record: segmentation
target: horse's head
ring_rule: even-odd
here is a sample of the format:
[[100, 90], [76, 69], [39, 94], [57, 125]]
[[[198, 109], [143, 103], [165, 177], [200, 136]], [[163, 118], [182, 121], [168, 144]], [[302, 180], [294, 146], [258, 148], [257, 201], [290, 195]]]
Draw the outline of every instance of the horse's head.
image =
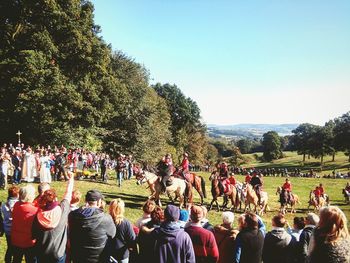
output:
[[276, 190], [276, 195], [281, 194], [282, 190], [282, 187], [278, 186]]
[[217, 171], [213, 171], [210, 176], [209, 179], [211, 181], [215, 179], [217, 179], [218, 175], [218, 172]]

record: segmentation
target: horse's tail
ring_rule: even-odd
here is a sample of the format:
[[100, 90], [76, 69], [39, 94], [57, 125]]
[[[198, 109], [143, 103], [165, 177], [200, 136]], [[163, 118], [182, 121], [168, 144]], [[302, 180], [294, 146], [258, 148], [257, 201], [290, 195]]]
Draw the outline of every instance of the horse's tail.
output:
[[205, 181], [203, 177], [201, 176], [199, 176], [201, 180], [201, 186], [204, 198], [208, 198], [207, 197], [205, 186]]

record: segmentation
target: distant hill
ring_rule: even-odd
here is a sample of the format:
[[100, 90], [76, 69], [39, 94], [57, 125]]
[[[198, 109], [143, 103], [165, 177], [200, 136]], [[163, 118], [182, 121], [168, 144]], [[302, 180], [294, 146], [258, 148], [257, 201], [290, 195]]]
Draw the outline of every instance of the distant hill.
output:
[[227, 125], [223, 125], [207, 124], [209, 136], [214, 137], [225, 137], [234, 139], [249, 138], [260, 138], [265, 133], [269, 131], [275, 131], [281, 136], [289, 135], [292, 134], [292, 130], [296, 128], [300, 124], [243, 124]]

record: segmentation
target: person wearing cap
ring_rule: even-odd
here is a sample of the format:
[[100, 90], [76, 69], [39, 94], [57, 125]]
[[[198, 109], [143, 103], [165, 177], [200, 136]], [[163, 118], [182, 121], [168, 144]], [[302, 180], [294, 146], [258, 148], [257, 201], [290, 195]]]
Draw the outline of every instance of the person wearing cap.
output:
[[291, 193], [292, 191], [292, 185], [289, 179], [287, 178], [286, 177], [285, 182], [282, 187], [283, 190], [284, 188], [285, 192], [286, 190], [288, 194], [288, 198], [287, 202], [289, 203], [292, 197]]
[[157, 169], [160, 177], [161, 177], [162, 192], [165, 192], [167, 184], [168, 181], [169, 183], [170, 177], [173, 174], [174, 170], [172, 161], [171, 156], [168, 152], [157, 165]]
[[218, 247], [213, 233], [210, 231], [203, 228], [201, 224], [201, 221], [204, 216], [203, 209], [199, 206], [195, 205], [191, 207], [191, 211], [190, 215], [191, 221], [189, 225], [184, 229], [189, 235], [192, 241], [193, 246], [196, 259], [196, 262], [206, 262], [208, 263], [213, 262], [217, 262], [219, 255]]
[[67, 233], [67, 228], [68, 216], [70, 212], [70, 204], [74, 183], [74, 178], [73, 174], [70, 174], [70, 178], [67, 184], [66, 191], [62, 201], [58, 203], [55, 189], [50, 189], [46, 190], [38, 201], [39, 210], [33, 222], [32, 231], [33, 238], [36, 238], [36, 242], [35, 249], [41, 252], [37, 254], [38, 263], [44, 262], [47, 263], [57, 263], [65, 262], [66, 255]]
[[250, 181], [250, 183], [252, 186], [254, 190], [255, 191], [258, 198], [258, 204], [260, 204], [261, 198], [261, 191], [263, 184], [262, 180], [261, 179], [255, 171], [253, 174], [253, 176]]
[[116, 233], [116, 228], [112, 217], [108, 214], [104, 213], [103, 209], [101, 208], [103, 203], [103, 194], [97, 190], [89, 190], [86, 194], [85, 198], [86, 202], [85, 206], [83, 206], [73, 211], [69, 215], [69, 235], [71, 246], [71, 258], [74, 263], [87, 263], [108, 262], [105, 256], [104, 251], [108, 238], [113, 238]]
[[250, 182], [252, 178], [252, 175], [251, 177], [250, 172], [248, 172], [245, 178], [245, 182], [246, 184], [250, 183]]
[[168, 205], [164, 211], [165, 221], [161, 224], [159, 228], [154, 229], [151, 233], [152, 237], [156, 240], [154, 248], [155, 257], [154, 262], [159, 263], [196, 263], [194, 251], [191, 239], [189, 235], [181, 228], [177, 222], [179, 218], [180, 214], [180, 209], [176, 206], [172, 205]]

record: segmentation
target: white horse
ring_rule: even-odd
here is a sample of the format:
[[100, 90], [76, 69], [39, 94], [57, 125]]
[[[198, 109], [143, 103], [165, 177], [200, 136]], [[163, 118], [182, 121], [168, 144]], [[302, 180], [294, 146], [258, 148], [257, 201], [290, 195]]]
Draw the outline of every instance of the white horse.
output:
[[[161, 192], [162, 194], [162, 184], [160, 183], [160, 179], [156, 174], [146, 171], [144, 171], [142, 175], [141, 176], [136, 183], [140, 185], [146, 182], [147, 182], [151, 191], [151, 196], [149, 196], [149, 199], [154, 198], [154, 199], [161, 207], [160, 196]], [[186, 182], [181, 179], [172, 177], [172, 184], [166, 187], [166, 191], [165, 192], [172, 202], [177, 199], [179, 199], [180, 204], [180, 208], [184, 206], [184, 202], [185, 200], [184, 196], [186, 188]], [[175, 196], [175, 198], [172, 197]]]

